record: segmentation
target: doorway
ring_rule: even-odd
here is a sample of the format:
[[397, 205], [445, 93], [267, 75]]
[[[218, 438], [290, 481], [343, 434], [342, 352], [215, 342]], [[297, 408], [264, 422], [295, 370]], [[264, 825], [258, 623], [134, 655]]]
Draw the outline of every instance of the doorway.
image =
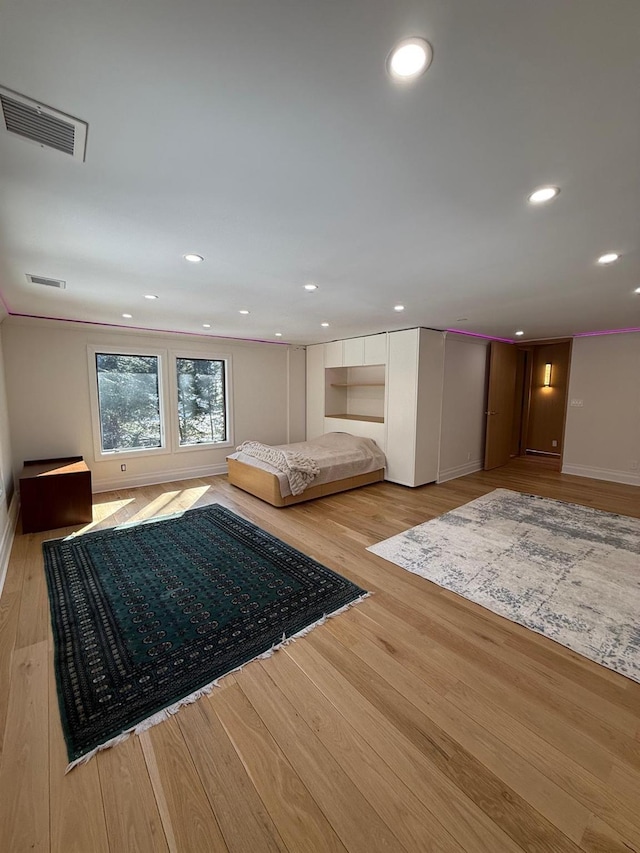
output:
[[494, 342], [490, 346], [486, 437], [484, 469], [489, 470], [505, 464], [514, 457], [524, 457], [538, 461], [546, 468], [560, 470], [563, 448], [571, 348], [571, 339], [518, 345]]

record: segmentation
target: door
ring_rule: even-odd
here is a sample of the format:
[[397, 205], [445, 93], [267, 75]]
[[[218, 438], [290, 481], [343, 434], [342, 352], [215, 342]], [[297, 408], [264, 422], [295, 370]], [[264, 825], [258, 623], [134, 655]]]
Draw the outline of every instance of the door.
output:
[[486, 417], [486, 432], [484, 470], [489, 470], [506, 464], [511, 456], [513, 417], [515, 408], [516, 382], [518, 352], [515, 345], [492, 341], [490, 347], [489, 381]]

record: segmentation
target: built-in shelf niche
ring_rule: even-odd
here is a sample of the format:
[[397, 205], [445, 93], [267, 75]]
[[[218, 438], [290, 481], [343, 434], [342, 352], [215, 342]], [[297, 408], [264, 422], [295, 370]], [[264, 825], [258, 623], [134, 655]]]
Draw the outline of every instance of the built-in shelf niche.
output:
[[385, 364], [350, 367], [325, 368], [325, 416], [340, 419], [358, 420], [375, 423], [384, 423], [385, 377]]

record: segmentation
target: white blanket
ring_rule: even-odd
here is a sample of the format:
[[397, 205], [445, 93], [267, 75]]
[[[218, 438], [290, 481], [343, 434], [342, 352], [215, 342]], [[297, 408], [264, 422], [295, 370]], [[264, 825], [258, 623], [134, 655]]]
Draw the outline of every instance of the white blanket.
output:
[[301, 494], [320, 472], [320, 468], [316, 461], [310, 457], [294, 451], [280, 449], [254, 441], [246, 441], [237, 447], [238, 451], [258, 459], [269, 464], [286, 475], [293, 495]]

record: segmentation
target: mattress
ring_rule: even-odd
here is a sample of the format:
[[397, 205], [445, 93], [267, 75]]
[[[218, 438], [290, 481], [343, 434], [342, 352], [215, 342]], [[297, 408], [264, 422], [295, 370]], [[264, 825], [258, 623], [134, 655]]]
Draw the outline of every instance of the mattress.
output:
[[[276, 449], [294, 451], [313, 458], [320, 467], [320, 472], [310, 485], [315, 486], [375, 471], [385, 467], [385, 456], [373, 440], [343, 432], [331, 432], [310, 441], [276, 446]], [[286, 474], [267, 463], [241, 451], [237, 451], [228, 457], [269, 472], [278, 478], [282, 498], [292, 494]]]

